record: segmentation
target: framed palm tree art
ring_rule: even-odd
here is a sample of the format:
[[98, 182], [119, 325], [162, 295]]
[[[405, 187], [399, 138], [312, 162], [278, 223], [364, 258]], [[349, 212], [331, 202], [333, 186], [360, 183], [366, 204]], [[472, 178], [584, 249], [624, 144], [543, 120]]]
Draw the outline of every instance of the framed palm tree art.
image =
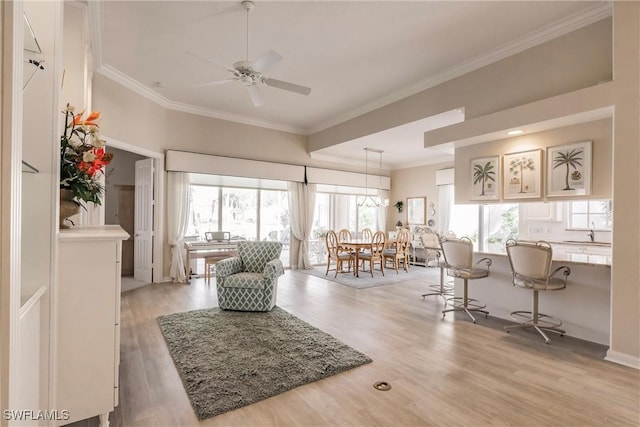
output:
[[500, 196], [500, 156], [491, 156], [471, 159], [470, 164], [471, 190], [470, 200], [499, 200]]
[[565, 196], [586, 195], [590, 195], [592, 160], [592, 141], [584, 141], [580, 142], [560, 145], [547, 148], [547, 187], [546, 192], [547, 196]]
[[534, 150], [505, 154], [503, 157], [503, 168], [504, 172], [503, 189], [503, 199], [514, 199], [537, 198], [541, 197], [542, 165], [542, 150], [536, 149]]

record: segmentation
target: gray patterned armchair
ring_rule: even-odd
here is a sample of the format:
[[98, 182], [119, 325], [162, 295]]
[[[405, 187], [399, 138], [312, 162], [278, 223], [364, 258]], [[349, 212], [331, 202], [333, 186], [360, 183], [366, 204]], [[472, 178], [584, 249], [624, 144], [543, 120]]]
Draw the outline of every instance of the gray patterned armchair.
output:
[[278, 242], [260, 241], [245, 241], [237, 243], [238, 256], [226, 259], [217, 263], [216, 270], [217, 291], [219, 307], [226, 310], [251, 311], [270, 311], [276, 304], [277, 283], [278, 277], [284, 274], [283, 264], [279, 258], [282, 250], [282, 244]]

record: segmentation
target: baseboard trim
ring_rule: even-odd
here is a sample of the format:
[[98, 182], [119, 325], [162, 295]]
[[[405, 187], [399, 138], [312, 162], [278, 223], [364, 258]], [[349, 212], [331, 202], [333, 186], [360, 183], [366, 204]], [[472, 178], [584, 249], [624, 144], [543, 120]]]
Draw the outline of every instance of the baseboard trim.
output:
[[637, 369], [640, 369], [640, 357], [631, 355], [624, 353], [619, 352], [609, 349], [605, 358], [605, 360]]

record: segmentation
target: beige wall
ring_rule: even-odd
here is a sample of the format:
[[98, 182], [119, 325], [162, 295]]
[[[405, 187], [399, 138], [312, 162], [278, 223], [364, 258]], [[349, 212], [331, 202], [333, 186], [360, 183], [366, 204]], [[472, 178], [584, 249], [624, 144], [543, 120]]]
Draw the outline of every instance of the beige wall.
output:
[[614, 59], [615, 105], [614, 128], [614, 180], [613, 184], [614, 200], [613, 258], [611, 312], [611, 351], [617, 357], [628, 357], [631, 364], [634, 357], [636, 366], [640, 368], [640, 171], [640, 2], [614, 2], [614, 29], [615, 41]]
[[[387, 230], [393, 230], [397, 221], [407, 222], [407, 212], [406, 210], [408, 197], [426, 197], [427, 209], [431, 201], [435, 204], [436, 213], [438, 210], [438, 189], [436, 185], [436, 171], [438, 170], [452, 167], [453, 163], [440, 163], [438, 164], [416, 167], [396, 170], [391, 172], [391, 181], [390, 206], [387, 221]], [[399, 213], [393, 206], [397, 201], [403, 201], [404, 205], [403, 213]], [[439, 230], [439, 224], [436, 224], [435, 230]], [[434, 219], [437, 221], [437, 213]]]
[[[457, 204], [470, 203], [471, 178], [470, 173], [470, 160], [479, 157], [502, 155], [509, 153], [541, 148], [543, 152], [542, 183], [543, 197], [536, 199], [527, 199], [527, 201], [535, 201], [546, 200], [544, 187], [546, 180], [546, 148], [562, 144], [592, 140], [592, 175], [591, 194], [590, 199], [609, 199], [612, 195], [612, 119], [605, 119], [593, 122], [559, 128], [541, 132], [484, 143], [456, 149], [455, 160], [455, 199]], [[550, 197], [549, 200], [560, 200], [567, 199], [566, 197]]]
[[612, 79], [611, 60], [612, 52], [611, 19], [605, 19], [579, 30], [542, 44], [416, 94], [310, 136], [310, 151], [319, 149], [460, 107], [464, 107], [467, 120], [494, 112], [584, 88]]

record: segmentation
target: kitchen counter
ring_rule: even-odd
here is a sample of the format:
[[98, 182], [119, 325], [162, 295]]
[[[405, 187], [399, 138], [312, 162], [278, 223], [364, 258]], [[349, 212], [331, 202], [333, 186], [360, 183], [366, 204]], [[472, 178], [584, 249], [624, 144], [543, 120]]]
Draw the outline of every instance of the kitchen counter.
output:
[[[567, 335], [609, 346], [611, 262], [610, 247], [597, 249], [610, 251], [608, 255], [579, 251], [584, 246], [569, 246], [561, 244], [552, 244], [553, 250], [552, 270], [562, 265], [566, 265], [571, 269], [566, 288], [558, 291], [539, 292], [540, 312], [558, 317], [563, 321]], [[474, 252], [474, 263], [485, 256], [492, 259], [489, 277], [469, 282], [469, 296], [484, 301], [491, 316], [511, 320], [509, 313], [516, 310], [530, 310], [532, 298], [531, 291], [513, 286], [511, 269], [505, 249], [501, 251]], [[458, 297], [462, 292], [462, 282], [456, 278], [455, 292]], [[552, 336], [552, 340], [563, 338]]]
[[[611, 249], [611, 244], [602, 242], [553, 241], [546, 241], [552, 245], [553, 253], [553, 261], [568, 264], [579, 265], [602, 266], [606, 266], [610, 268], [612, 262]], [[476, 254], [489, 257], [497, 255], [507, 257], [505, 246], [495, 247], [488, 250], [476, 253]]]

